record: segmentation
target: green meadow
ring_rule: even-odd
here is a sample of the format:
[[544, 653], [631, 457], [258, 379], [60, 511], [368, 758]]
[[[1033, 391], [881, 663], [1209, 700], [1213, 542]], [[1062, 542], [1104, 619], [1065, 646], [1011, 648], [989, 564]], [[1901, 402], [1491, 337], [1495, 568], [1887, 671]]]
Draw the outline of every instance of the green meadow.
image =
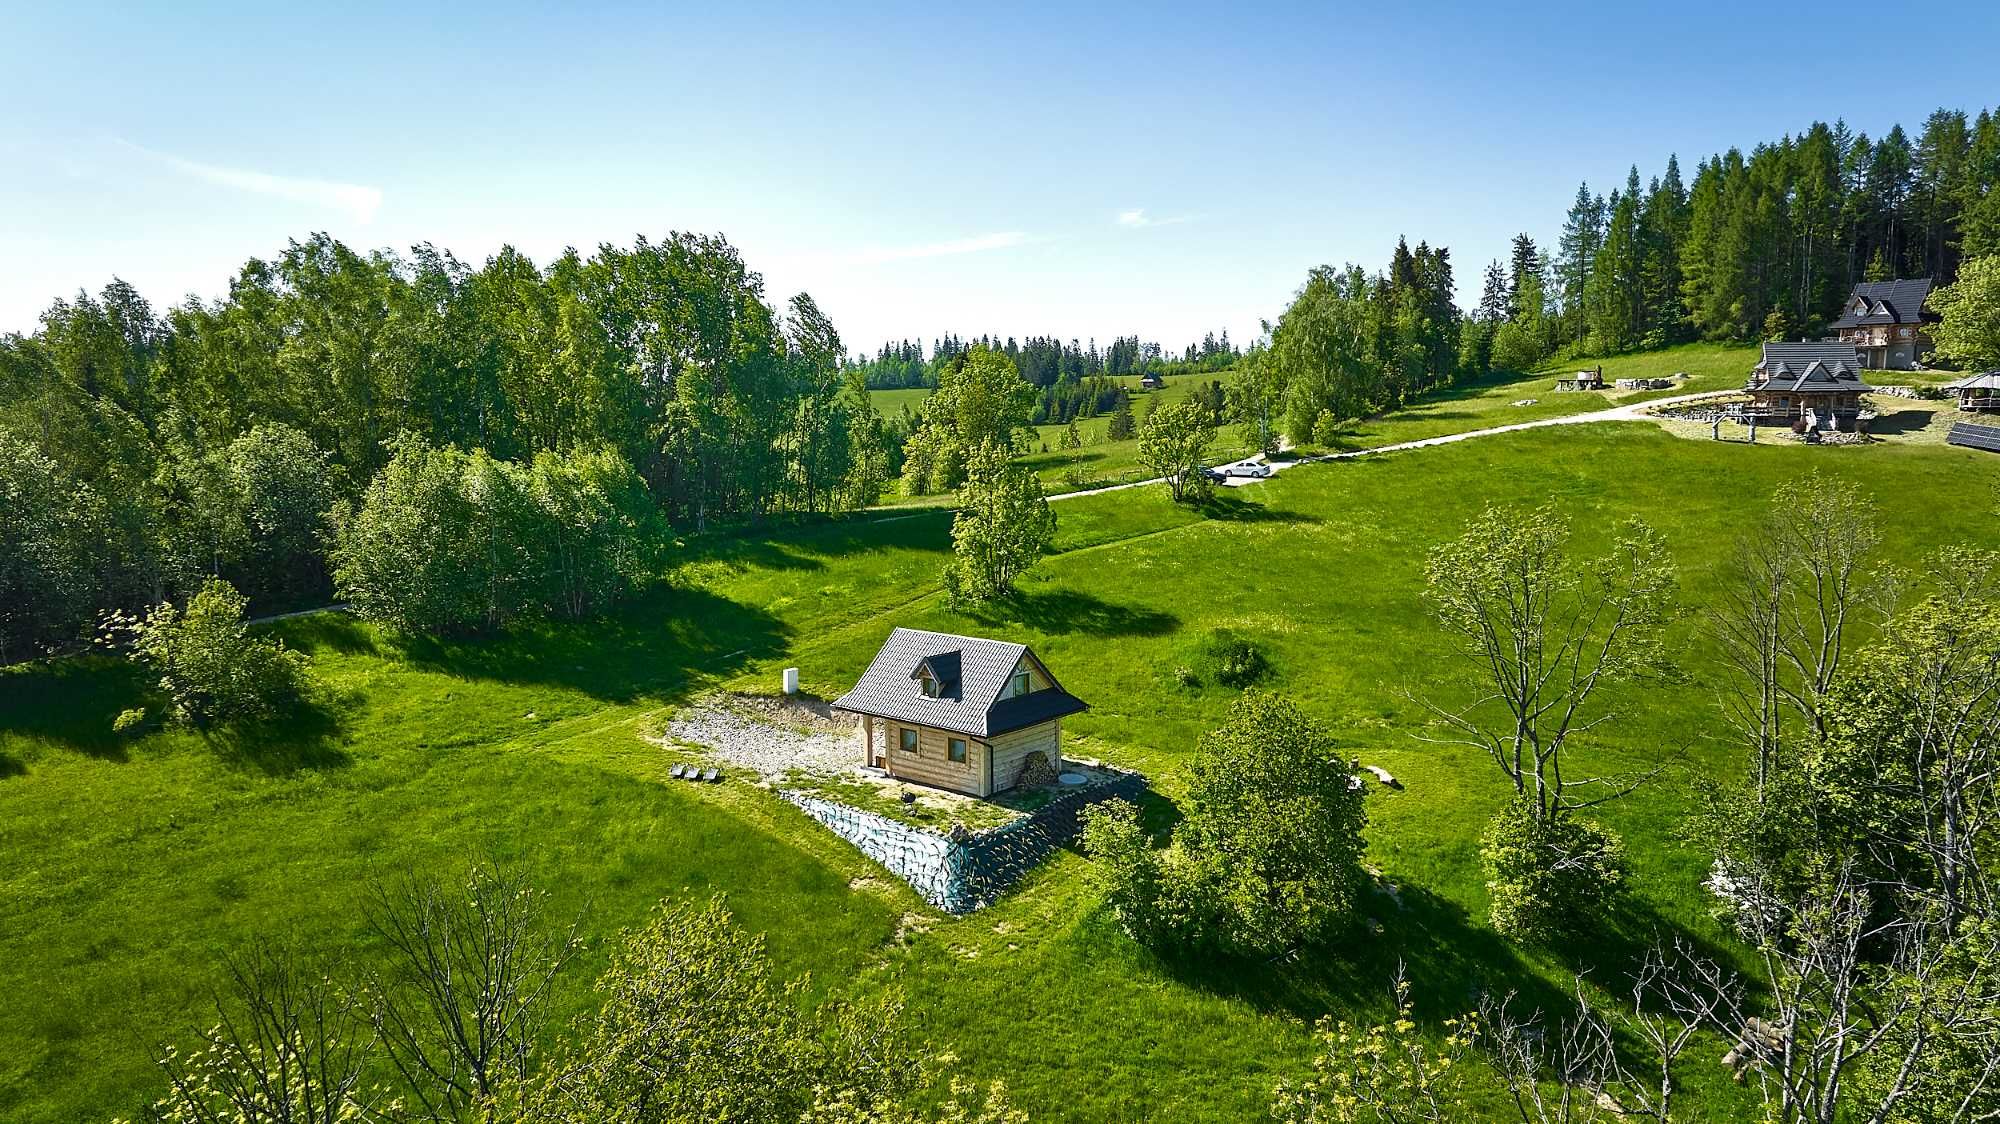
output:
[[[1994, 540], [1990, 497], [2000, 462], [1965, 450], [1910, 444], [1839, 450], [1681, 440], [1644, 421], [1547, 428], [1292, 470], [1189, 511], [1156, 486], [1060, 503], [1057, 544], [1012, 600], [970, 617], [948, 609], [940, 591], [950, 515], [923, 509], [688, 541], [659, 587], [609, 621], [582, 627], [524, 626], [476, 643], [403, 642], [335, 613], [272, 626], [310, 656], [330, 698], [308, 721], [226, 738], [171, 731], [113, 735], [113, 716], [150, 698], [144, 679], [120, 661], [76, 660], [0, 671], [0, 855], [0, 1120], [49, 1123], [135, 1113], [158, 1089], [149, 1051], [207, 1021], [222, 957], [266, 935], [367, 963], [379, 956], [361, 910], [371, 883], [413, 870], [450, 875], [489, 855], [523, 868], [583, 921], [589, 947], [557, 996], [564, 1016], [586, 1009], [608, 939], [659, 903], [723, 895], [790, 973], [810, 973], [816, 993], [900, 991], [915, 1032], [976, 1079], [1001, 1078], [1037, 1120], [1238, 1120], [1262, 1117], [1277, 1079], [1304, 1071], [1315, 1017], [1380, 1018], [1397, 964], [1406, 965], [1419, 1018], [1432, 1027], [1495, 987], [1559, 1005], [1579, 972], [1610, 990], [1655, 939], [1677, 934], [1725, 959], [1743, 955], [1710, 917], [1701, 883], [1709, 858], [1680, 834], [1698, 782], [1740, 770], [1718, 720], [1719, 663], [1701, 627], [1718, 571], [1777, 485], [1817, 466], [1859, 482], [1882, 501], [1883, 561], [1911, 567], [1947, 543]], [[789, 665], [822, 697], [845, 690], [895, 624], [1026, 641], [1092, 710], [1067, 722], [1067, 752], [1143, 769], [1153, 779], [1152, 822], [1170, 823], [1186, 757], [1231, 701], [1228, 691], [1179, 687], [1172, 671], [1191, 640], [1212, 627], [1236, 630], [1264, 647], [1278, 688], [1326, 724], [1354, 756], [1397, 774], [1407, 790], [1370, 795], [1369, 860], [1402, 894], [1369, 907], [1380, 926], [1273, 963], [1163, 963], [1124, 938], [1092, 888], [1088, 858], [1064, 850], [995, 907], [960, 919], [939, 915], [858, 853], [746, 778], [700, 788], [667, 780], [671, 757], [647, 740], [678, 705], [712, 688], [772, 693]], [[1602, 549], [1625, 518], [1643, 516], [1667, 537], [1681, 572], [1676, 673], [1614, 692], [1618, 716], [1581, 748], [1580, 765], [1603, 770], [1666, 766], [1652, 785], [1601, 811], [1628, 844], [1634, 873], [1630, 903], [1593, 940], [1546, 952], [1514, 947], [1487, 927], [1476, 837], [1505, 794], [1501, 774], [1477, 751], [1429, 742], [1420, 698], [1463, 700], [1464, 686], [1420, 601], [1425, 556], [1486, 504], [1550, 503], [1572, 518], [1580, 550]], [[1350, 429], [1355, 448], [1617, 404], [1617, 395], [1550, 393], [1550, 373], [1468, 389]], [[1605, 363], [1606, 379], [1687, 370], [1687, 391], [1735, 386], [1747, 368], [1745, 349], [1692, 348]], [[1683, 1076], [1707, 1119], [1735, 1119], [1750, 1106], [1703, 1050]], [[1107, 443], [1091, 467], [1125, 472]]]

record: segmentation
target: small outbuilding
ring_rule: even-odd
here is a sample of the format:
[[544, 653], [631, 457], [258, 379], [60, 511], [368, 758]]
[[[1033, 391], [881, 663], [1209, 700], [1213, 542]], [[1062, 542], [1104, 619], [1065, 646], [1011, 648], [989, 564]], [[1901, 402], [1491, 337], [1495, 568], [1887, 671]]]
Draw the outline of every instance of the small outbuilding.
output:
[[982, 798], [1017, 786], [1025, 775], [1053, 778], [1062, 771], [1061, 719], [1089, 708], [1066, 691], [1032, 651], [1022, 644], [896, 627], [854, 687], [831, 705], [856, 715], [863, 763], [893, 776]]
[[1947, 384], [1942, 389], [1955, 393], [1957, 409], [1967, 411], [2000, 411], [2000, 370], [1968, 376]]

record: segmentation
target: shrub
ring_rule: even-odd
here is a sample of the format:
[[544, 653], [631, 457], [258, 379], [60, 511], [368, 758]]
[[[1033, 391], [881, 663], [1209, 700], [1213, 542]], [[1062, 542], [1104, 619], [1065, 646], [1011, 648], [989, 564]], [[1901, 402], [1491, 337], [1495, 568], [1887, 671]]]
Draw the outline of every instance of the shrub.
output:
[[1521, 373], [1536, 370], [1547, 356], [1546, 350], [1531, 330], [1519, 322], [1509, 321], [1498, 328], [1494, 337], [1491, 360], [1493, 367], [1498, 370]]
[[1248, 693], [1238, 700], [1226, 725], [1203, 736], [1195, 756], [1185, 817], [1168, 848], [1153, 850], [1131, 804], [1115, 800], [1088, 814], [1085, 838], [1107, 901], [1128, 933], [1143, 943], [1172, 952], [1206, 949], [1265, 955], [1323, 938], [1347, 917], [1367, 878], [1361, 866], [1365, 797], [1329, 736], [1289, 702], [1275, 695]]
[[159, 686], [169, 697], [172, 713], [180, 720], [196, 724], [274, 717], [305, 699], [312, 682], [303, 656], [275, 641], [251, 636], [244, 619], [245, 597], [225, 581], [211, 577], [182, 610], [166, 602], [152, 609], [144, 619], [119, 625], [130, 629], [134, 654], [160, 675]]
[[1253, 642], [1229, 630], [1217, 629], [1202, 633], [1189, 654], [1188, 666], [1192, 669], [1193, 683], [1209, 682], [1232, 688], [1242, 688], [1262, 680], [1270, 672], [1270, 664], [1258, 646]]
[[1603, 827], [1565, 815], [1545, 819], [1537, 816], [1527, 797], [1517, 797], [1490, 823], [1482, 840], [1481, 855], [1491, 899], [1490, 921], [1502, 934], [1537, 943], [1578, 931], [1602, 913], [1622, 886], [1625, 872], [1623, 845], [1619, 838]]
[[393, 443], [391, 460], [368, 486], [359, 509], [343, 510], [336, 519], [335, 578], [338, 592], [362, 616], [410, 633], [448, 633], [495, 627], [519, 615], [551, 614], [583, 619], [633, 592], [652, 572], [664, 534], [643, 480], [616, 452], [607, 448], [538, 453], [528, 465], [498, 460], [479, 450], [438, 447], [406, 435]]
[[125, 709], [116, 716], [113, 722], [113, 731], [121, 734], [135, 731], [144, 725], [148, 712], [142, 707]]

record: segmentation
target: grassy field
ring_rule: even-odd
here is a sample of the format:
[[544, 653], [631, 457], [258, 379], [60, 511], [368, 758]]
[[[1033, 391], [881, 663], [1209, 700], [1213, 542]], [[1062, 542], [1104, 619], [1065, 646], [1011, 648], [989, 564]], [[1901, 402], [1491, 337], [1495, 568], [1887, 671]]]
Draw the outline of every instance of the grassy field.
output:
[[[653, 902], [725, 891], [745, 923], [767, 934], [778, 961], [827, 990], [902, 991], [919, 1034], [962, 1057], [972, 1076], [1004, 1078], [1038, 1119], [1250, 1119], [1262, 1115], [1275, 1080], [1304, 1066], [1311, 1017], [1380, 1015], [1395, 963], [1407, 962], [1420, 1017], [1429, 1024], [1462, 1008], [1474, 986], [1512, 988], [1551, 1004], [1579, 968], [1609, 983], [1656, 934], [1673, 931], [1732, 956], [1698, 889], [1706, 857], [1676, 834], [1696, 778], [1734, 774], [1738, 755], [1718, 739], [1714, 660], [1697, 627], [1709, 581], [1770, 489], [1816, 464], [1860, 481], [1883, 502], [1884, 557], [1909, 565], [1940, 544], [1993, 534], [1991, 512], [1962, 498], [1989, 494], [1996, 463], [1964, 450], [1902, 444], [1843, 450], [1680, 441], [1645, 423], [1539, 430], [1293, 471], [1190, 513], [1154, 487], [1061, 504], [1058, 547], [1011, 602], [969, 618], [944, 608], [937, 583], [949, 516], [937, 511], [691, 544], [668, 584], [606, 625], [524, 629], [478, 644], [403, 646], [336, 615], [282, 624], [338, 696], [318, 722], [263, 740], [112, 736], [111, 717], [147, 692], [123, 665], [85, 661], [0, 672], [0, 894], [0, 1120], [64, 1121], [131, 1112], [156, 1090], [147, 1051], [203, 1020], [219, 957], [262, 933], [373, 958], [358, 907], [371, 880], [411, 869], [449, 874], [490, 853], [529, 869], [567, 910], [588, 908], [589, 954], [558, 997], [567, 1011], [583, 1007], [608, 934], [639, 921]], [[1176, 686], [1171, 669], [1191, 636], [1222, 626], [1254, 638], [1272, 657], [1274, 679], [1362, 758], [1397, 773], [1408, 791], [1371, 796], [1370, 861], [1401, 887], [1405, 909], [1378, 898], [1372, 911], [1386, 928], [1273, 964], [1162, 964], [1121, 936], [1089, 886], [1087, 859], [1065, 850], [992, 910], [947, 919], [771, 794], [742, 783], [696, 788], [663, 780], [670, 759], [644, 739], [676, 704], [712, 686], [771, 692], [788, 665], [822, 696], [845, 690], [894, 624], [991, 634], [1028, 642], [1093, 710], [1068, 722], [1069, 750], [1147, 770], [1166, 818], [1194, 739], [1226, 710], [1227, 692]], [[1670, 765], [1660, 782], [1604, 812], [1631, 847], [1633, 904], [1588, 946], [1549, 954], [1516, 949], [1486, 928], [1475, 841], [1504, 784], [1483, 757], [1418, 741], [1423, 716], [1409, 693], [1455, 694], [1443, 648], [1418, 601], [1424, 554], [1485, 503], [1546, 501], [1571, 514], [1587, 547], [1632, 513], [1662, 529], [1683, 569], [1680, 678], [1620, 692], [1622, 719], [1583, 750], [1593, 766]], [[1355, 440], [1398, 440], [1510, 409], [1497, 386], [1449, 407], [1384, 419]], [[1732, 1118], [1743, 1106], [1705, 1051], [1686, 1073], [1710, 1118]], [[1701, 373], [1692, 354], [1673, 359], [1700, 379], [1741, 378], [1722, 353]]]
[[[1709, 344], [1692, 344], [1650, 353], [1556, 363], [1525, 377], [1500, 376], [1436, 394], [1405, 408], [1349, 425], [1334, 450], [1370, 448], [1471, 430], [1597, 411], [1620, 405], [1682, 394], [1741, 387], [1758, 358], [1758, 348]], [[1673, 389], [1641, 391], [1554, 391], [1554, 383], [1578, 370], [1601, 365], [1607, 385], [1623, 378], [1666, 378], [1684, 374]]]
[[[1034, 450], [1020, 461], [1034, 471], [1051, 494], [1150, 478], [1154, 474], [1139, 462], [1137, 438], [1111, 442], [1106, 436], [1108, 416], [1080, 419], [1077, 424], [1083, 447], [1071, 451], [1060, 448], [1064, 425], [1037, 425]], [[1226, 374], [1170, 376], [1162, 389], [1156, 391], [1140, 388], [1138, 376], [1118, 376], [1115, 380], [1131, 389], [1136, 421], [1142, 420], [1149, 405], [1156, 400], [1163, 405], [1179, 401], [1209, 381], [1228, 378]], [[913, 411], [929, 390], [871, 390], [870, 397], [885, 414], [898, 413], [906, 403]], [[1252, 449], [1231, 427], [1224, 427], [1211, 449], [1211, 462], [1220, 463], [1247, 455]], [[935, 506], [951, 502], [949, 497], [891, 497], [886, 501], [889, 506], [908, 507]]]

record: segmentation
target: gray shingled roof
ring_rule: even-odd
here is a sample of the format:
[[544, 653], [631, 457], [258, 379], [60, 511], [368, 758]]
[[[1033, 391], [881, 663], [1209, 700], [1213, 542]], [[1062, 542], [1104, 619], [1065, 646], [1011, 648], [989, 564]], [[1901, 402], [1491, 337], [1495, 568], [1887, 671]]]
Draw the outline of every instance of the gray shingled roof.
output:
[[1944, 385], [1942, 389], [1953, 390], [1982, 389], [2000, 390], [2000, 370], [1969, 375]]
[[[1932, 278], [1917, 278], [1857, 284], [1842, 308], [1841, 317], [1831, 324], [1834, 328], [1921, 323], [1924, 304], [1933, 286]], [[1857, 311], [1852, 307], [1857, 297], [1866, 302], [1865, 310]]]
[[[1004, 700], [998, 698], [1010, 675], [1029, 650], [1018, 643], [896, 627], [854, 687], [831, 704], [837, 708], [980, 737], [993, 736], [1087, 709], [1087, 705], [1062, 689], [1050, 674], [1052, 688]], [[913, 676], [919, 665], [928, 661], [936, 674], [956, 663], [956, 682], [947, 680], [938, 698], [924, 696]]]
[[1855, 345], [1833, 342], [1795, 342], [1762, 344], [1762, 357], [1754, 370], [1748, 389], [1808, 394], [1823, 393], [1865, 393], [1874, 389], [1860, 380], [1861, 363]]

